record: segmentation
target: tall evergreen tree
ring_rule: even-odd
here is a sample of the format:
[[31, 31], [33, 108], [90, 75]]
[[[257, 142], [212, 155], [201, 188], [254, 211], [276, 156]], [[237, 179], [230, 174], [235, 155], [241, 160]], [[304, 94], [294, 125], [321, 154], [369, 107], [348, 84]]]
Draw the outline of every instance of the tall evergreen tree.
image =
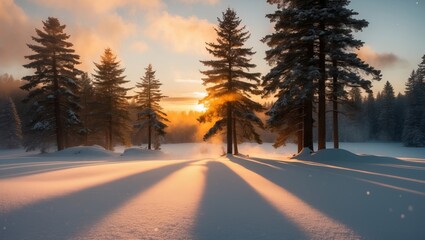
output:
[[270, 48], [266, 53], [266, 59], [272, 67], [269, 73], [263, 78], [264, 96], [273, 95], [277, 99], [267, 114], [270, 118], [266, 121], [269, 128], [278, 133], [274, 146], [277, 147], [283, 145], [292, 136], [298, 136], [299, 150], [301, 145], [306, 148], [313, 150], [313, 102], [317, 84], [317, 80], [320, 76], [317, 59], [315, 57], [315, 44], [317, 37], [315, 24], [315, 12], [311, 9], [313, 1], [294, 0], [290, 1], [276, 0], [267, 0], [268, 3], [277, 5], [277, 9], [274, 13], [266, 15], [274, 25], [275, 31], [271, 34], [266, 36], [263, 40]]
[[395, 109], [395, 96], [393, 88], [391, 84], [387, 81], [381, 94], [380, 101], [380, 112], [378, 117], [379, 127], [379, 139], [389, 141], [394, 141], [395, 139], [396, 116]]
[[137, 93], [136, 99], [138, 112], [137, 117], [136, 127], [140, 129], [147, 129], [148, 135], [148, 149], [152, 149], [152, 142], [154, 149], [159, 149], [160, 145], [160, 137], [164, 136], [167, 133], [163, 130], [168, 126], [164, 122], [168, 122], [167, 115], [163, 112], [161, 107], [159, 104], [160, 100], [164, 97], [160, 90], [161, 83], [156, 77], [151, 64], [150, 63], [146, 69], [145, 67], [145, 76], [141, 78], [142, 82], [136, 84], [136, 87], [140, 89], [141, 91]]
[[116, 140], [128, 146], [131, 128], [129, 113], [127, 109], [128, 102], [127, 101], [130, 97], [126, 96], [127, 91], [131, 89], [123, 87], [122, 85], [128, 82], [123, 74], [125, 68], [120, 68], [120, 63], [116, 58], [111, 49], [107, 48], [101, 58], [100, 63], [95, 63], [96, 68], [93, 82], [95, 87], [96, 97], [96, 101], [101, 104], [97, 105], [93, 114], [97, 122], [97, 129], [105, 134], [105, 145], [107, 150], [112, 150]]
[[[267, 15], [271, 22], [275, 24], [275, 33], [266, 36], [263, 41], [272, 49], [266, 52], [266, 58], [273, 67], [268, 75], [264, 79], [265, 95], [278, 92], [276, 104], [269, 113], [270, 117], [268, 122], [271, 127], [280, 133], [276, 142], [277, 146], [283, 144], [290, 134], [295, 135], [300, 129], [299, 121], [303, 118], [303, 146], [312, 148], [312, 122], [311, 117], [313, 97], [318, 96], [318, 149], [326, 148], [326, 86], [332, 88], [331, 98], [333, 102], [334, 132], [335, 146], [338, 147], [338, 102], [347, 96], [346, 88], [359, 87], [370, 90], [370, 81], [364, 79], [364, 75], [372, 75], [373, 79], [379, 79], [380, 73], [359, 59], [353, 50], [360, 48], [364, 43], [354, 39], [352, 32], [361, 30], [368, 25], [365, 20], [357, 20], [353, 17], [358, 13], [348, 9], [348, 0], [267, 0], [271, 4], [276, 4], [278, 9], [275, 13]], [[328, 81], [331, 76], [332, 81]]]
[[3, 102], [0, 102], [0, 148], [12, 149], [22, 147], [22, 137], [21, 122], [18, 114], [17, 113], [15, 105], [12, 99], [13, 98], [9, 98]]
[[327, 44], [325, 49], [328, 55], [326, 60], [327, 64], [327, 68], [333, 80], [327, 84], [331, 90], [331, 100], [333, 104], [333, 119], [334, 141], [334, 148], [338, 148], [338, 116], [339, 112], [338, 105], [347, 103], [345, 100], [347, 93], [347, 88], [362, 88], [367, 92], [371, 92], [371, 81], [365, 78], [369, 76], [373, 80], [380, 80], [380, 72], [361, 60], [353, 50], [363, 47], [364, 42], [354, 39], [353, 31], [360, 31], [369, 25], [366, 20], [360, 20], [353, 18], [359, 14], [348, 8], [349, 0], [340, 0], [332, 1], [328, 0], [326, 3], [326, 10], [321, 13], [321, 18], [326, 19], [324, 39]]
[[419, 65], [417, 71], [413, 71], [406, 85], [407, 110], [407, 114], [405, 122], [404, 127], [402, 138], [404, 145], [411, 147], [425, 147], [425, 80], [425, 54], [422, 58], [422, 61]]
[[255, 131], [254, 125], [262, 127], [261, 120], [256, 116], [255, 111], [260, 111], [264, 108], [260, 104], [250, 99], [252, 95], [257, 95], [261, 93], [258, 89], [260, 73], [250, 73], [249, 70], [257, 66], [251, 63], [251, 56], [255, 54], [251, 48], [243, 47], [250, 36], [245, 26], [241, 26], [241, 21], [234, 10], [228, 8], [222, 15], [222, 19], [218, 18], [219, 26], [215, 30], [217, 33], [217, 43], [207, 43], [207, 51], [216, 58], [215, 60], [201, 61], [206, 67], [210, 67], [210, 70], [200, 71], [207, 77], [203, 79], [205, 85], [214, 85], [207, 88], [208, 95], [200, 101], [209, 109], [199, 118], [199, 122], [215, 121], [214, 126], [204, 135], [205, 140], [226, 128], [227, 153], [232, 154], [232, 147], [236, 147], [234, 153], [238, 155], [237, 148], [238, 136], [250, 139], [254, 138], [259, 143], [259, 139]]
[[93, 117], [93, 113], [95, 105], [95, 90], [92, 81], [89, 76], [87, 72], [81, 75], [80, 86], [80, 103], [81, 109], [79, 113], [81, 120], [83, 124], [79, 132], [83, 137], [83, 145], [89, 145], [89, 136], [94, 133], [95, 125], [95, 120]]
[[372, 140], [376, 139], [378, 132], [378, 126], [377, 113], [376, 102], [374, 96], [372, 92], [369, 92], [366, 100], [365, 103], [366, 104], [365, 109], [366, 123], [368, 127], [368, 139]]
[[[62, 151], [65, 147], [66, 128], [71, 125], [75, 125], [81, 123], [77, 114], [79, 108], [77, 92], [78, 90], [77, 77], [81, 72], [74, 67], [79, 63], [78, 61], [79, 57], [72, 48], [73, 44], [67, 41], [71, 37], [64, 32], [66, 25], [61, 25], [58, 19], [50, 17], [45, 21], [43, 21], [43, 30], [36, 29], [37, 37], [31, 38], [40, 45], [28, 44], [28, 46], [35, 54], [24, 57], [32, 62], [27, 64], [23, 67], [36, 70], [34, 75], [25, 76], [23, 79], [29, 82], [20, 87], [30, 92], [24, 102], [31, 102], [32, 106], [29, 114], [33, 117], [31, 123], [31, 130], [34, 132], [40, 131], [45, 133], [40, 135], [46, 136], [55, 135], [56, 139], [57, 149]], [[47, 139], [38, 139], [38, 143]]]

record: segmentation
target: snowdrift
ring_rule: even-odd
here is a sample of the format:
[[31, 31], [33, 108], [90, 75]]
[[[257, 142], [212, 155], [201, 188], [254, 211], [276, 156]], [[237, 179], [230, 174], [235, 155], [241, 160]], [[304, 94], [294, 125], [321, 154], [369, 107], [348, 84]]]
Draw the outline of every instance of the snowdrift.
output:
[[292, 157], [292, 159], [312, 161], [319, 162], [359, 162], [378, 163], [399, 162], [402, 161], [396, 158], [370, 155], [358, 155], [346, 150], [342, 149], [328, 149], [320, 150], [313, 153], [309, 148], [304, 148], [301, 152], [296, 155]]
[[135, 147], [131, 148], [125, 149], [121, 156], [122, 157], [127, 160], [131, 159], [137, 160], [150, 159], [148, 160], [157, 159], [163, 158], [167, 155], [162, 152], [158, 150], [150, 150], [137, 147]]
[[57, 157], [72, 158], [77, 159], [81, 158], [83, 159], [92, 158], [96, 158], [115, 157], [116, 155], [115, 153], [111, 152], [100, 146], [94, 145], [96, 146], [82, 146], [72, 147], [59, 151], [58, 151], [51, 153], [46, 154], [45, 156], [52, 157]]

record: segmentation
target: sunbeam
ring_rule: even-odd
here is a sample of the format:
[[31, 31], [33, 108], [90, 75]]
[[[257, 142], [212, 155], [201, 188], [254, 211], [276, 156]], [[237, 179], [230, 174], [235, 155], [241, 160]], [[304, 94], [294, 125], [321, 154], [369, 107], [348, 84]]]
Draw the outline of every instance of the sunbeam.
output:
[[79, 233], [79, 238], [84, 239], [118, 239], [175, 239], [177, 235], [179, 239], [191, 239], [191, 234], [198, 206], [203, 193], [205, 182], [206, 161], [201, 161], [190, 164], [182, 169], [175, 172], [128, 201], [98, 222], [95, 226], [85, 232]]
[[150, 161], [143, 164], [139, 162], [129, 162], [117, 164], [105, 164], [105, 163], [82, 167], [78, 167], [78, 171], [74, 168], [30, 175], [4, 179], [1, 180], [0, 195], [0, 213], [6, 213], [43, 200], [65, 195], [91, 187], [120, 179], [130, 175], [147, 171], [167, 165], [175, 163], [168, 161]]
[[325, 214], [314, 208], [293, 194], [256, 173], [246, 169], [226, 159], [222, 162], [243, 179], [249, 185], [271, 204], [281, 213], [296, 224], [308, 235], [309, 239], [360, 239], [360, 237], [352, 230], [343, 224], [325, 215]]

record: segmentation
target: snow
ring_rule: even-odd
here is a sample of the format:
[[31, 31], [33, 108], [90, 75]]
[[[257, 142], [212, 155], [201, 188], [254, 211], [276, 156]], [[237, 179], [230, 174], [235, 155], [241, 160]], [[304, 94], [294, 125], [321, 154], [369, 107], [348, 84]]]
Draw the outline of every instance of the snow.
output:
[[129, 148], [117, 147], [115, 152], [110, 152], [99, 146], [70, 148], [62, 151], [45, 154], [20, 150], [0, 150], [0, 239], [248, 239], [425, 239], [425, 148], [406, 148], [397, 143], [342, 143], [343, 150], [323, 150], [312, 154], [306, 149], [299, 155], [295, 155], [296, 145], [290, 144], [283, 148], [275, 149], [269, 144], [242, 144], [239, 149], [244, 155], [237, 156], [223, 155], [223, 145], [202, 143], [198, 144], [164, 144], [161, 151], [153, 151], [140, 147]]

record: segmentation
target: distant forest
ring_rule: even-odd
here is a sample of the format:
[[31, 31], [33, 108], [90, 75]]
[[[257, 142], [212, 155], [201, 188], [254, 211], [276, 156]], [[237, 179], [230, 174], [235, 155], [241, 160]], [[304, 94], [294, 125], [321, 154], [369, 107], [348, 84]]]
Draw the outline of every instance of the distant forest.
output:
[[[40, 149], [43, 153], [54, 146], [59, 150], [78, 145], [100, 145], [111, 151], [118, 143], [126, 146], [146, 144], [148, 149], [160, 149], [161, 143], [177, 143], [221, 140], [227, 144], [227, 154], [238, 154], [238, 144], [242, 142], [273, 142], [274, 147], [282, 146], [289, 142], [297, 143], [298, 151], [309, 148], [312, 153], [316, 141], [318, 150], [326, 149], [327, 141], [333, 141], [333, 148], [339, 148], [339, 142], [380, 141], [402, 142], [408, 147], [425, 147], [425, 56], [406, 82], [405, 92], [397, 95], [389, 82], [375, 95], [372, 91], [372, 81], [382, 80], [382, 72], [362, 60], [355, 51], [363, 47], [364, 43], [354, 38], [353, 32], [360, 31], [368, 26], [367, 20], [356, 18], [358, 14], [348, 8], [349, 1], [314, 1], [313, 5], [296, 1], [281, 5], [279, 1], [267, 1], [277, 9], [266, 16], [275, 29], [261, 40], [268, 48], [265, 59], [271, 68], [263, 75], [255, 70], [257, 66], [251, 62], [255, 51], [246, 44], [251, 35], [234, 10], [228, 7], [217, 20], [216, 41], [205, 43], [209, 58], [200, 60], [204, 67], [200, 72], [204, 75], [202, 79], [207, 95], [198, 102], [207, 108], [205, 112], [164, 112], [160, 102], [165, 97], [161, 92], [162, 82], [154, 76], [156, 72], [150, 63], [145, 69], [145, 73], [131, 89], [124, 86], [127, 82], [125, 71], [113, 50], [107, 47], [90, 75], [78, 69], [81, 59], [75, 51], [63, 24], [53, 16], [43, 21], [43, 29], [36, 29], [31, 43], [26, 44], [31, 50], [31, 55], [24, 56], [28, 62], [22, 66], [33, 71], [19, 81], [6, 74], [1, 76], [0, 146], [7, 148], [23, 146], [28, 150]], [[260, 103], [255, 96], [274, 100], [268, 103]], [[135, 92], [134, 96], [127, 95], [132, 88]]]
[[[340, 113], [340, 140], [343, 142], [354, 142], [377, 141], [399, 142], [403, 141], [403, 132], [406, 128], [407, 118], [409, 112], [407, 92], [408, 95], [408, 86], [405, 94], [398, 93], [396, 96], [390, 83], [387, 83], [382, 90], [377, 93], [377, 97], [372, 94], [365, 95], [360, 92], [358, 88], [354, 88], [349, 94], [348, 103]], [[170, 121], [164, 143], [181, 143], [202, 142], [203, 135], [210, 125], [199, 124], [197, 120], [202, 113], [193, 111], [188, 111], [184, 112], [166, 112]], [[22, 102], [27, 93], [20, 88], [24, 82], [8, 74], [0, 75], [0, 103], [1, 107], [0, 120], [0, 135], [5, 136], [5, 132], [10, 130], [5, 123], [5, 106], [8, 102], [9, 98], [12, 99], [21, 122], [23, 135], [23, 142], [28, 141], [26, 134], [31, 116], [26, 115], [28, 106]], [[131, 145], [139, 145], [146, 142], [147, 135], [135, 130], [131, 133]], [[260, 129], [259, 133], [264, 142], [271, 143], [275, 141], [276, 134]], [[332, 141], [332, 127], [331, 114], [327, 115], [327, 126], [330, 130], [327, 136], [327, 141]], [[136, 119], [136, 111], [134, 101], [129, 101], [129, 107], [132, 119]], [[102, 139], [92, 138], [88, 144], [92, 145], [94, 144], [103, 145]], [[0, 140], [0, 148], [7, 148], [8, 139], [3, 137]], [[83, 144], [83, 138], [77, 139], [71, 145], [79, 145]], [[258, 114], [264, 122], [267, 118], [264, 113]], [[266, 102], [263, 106], [267, 109], [271, 106], [272, 102]], [[412, 145], [405, 140], [406, 145]]]

